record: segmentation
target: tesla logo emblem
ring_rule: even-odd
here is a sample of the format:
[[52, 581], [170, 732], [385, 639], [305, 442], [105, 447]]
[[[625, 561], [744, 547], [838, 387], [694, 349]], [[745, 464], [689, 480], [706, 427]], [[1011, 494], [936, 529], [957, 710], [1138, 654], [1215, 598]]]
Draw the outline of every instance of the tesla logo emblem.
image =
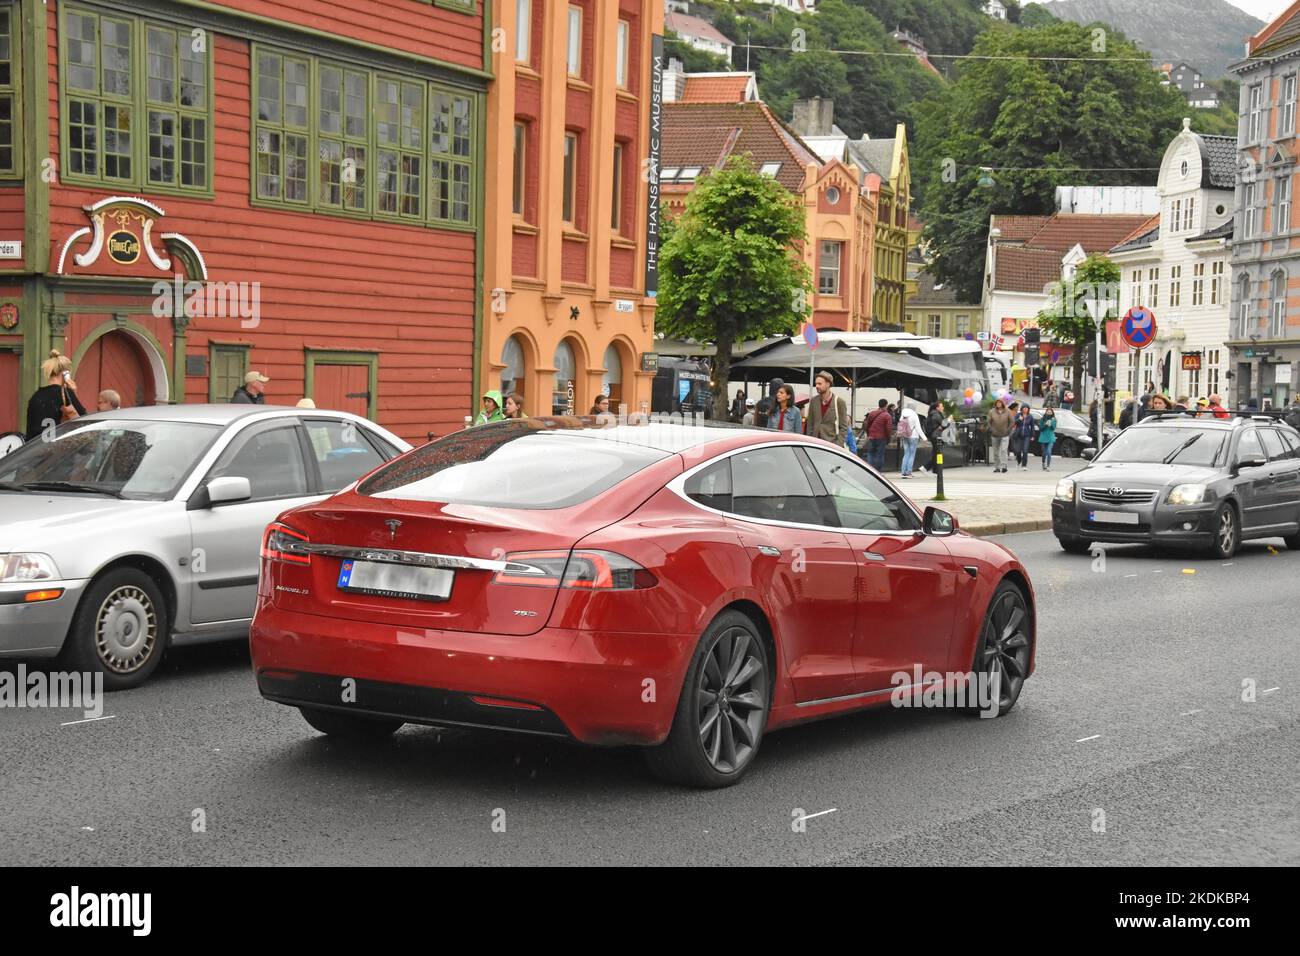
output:
[[1112, 487], [1108, 489], [1109, 496], [1117, 498], [1124, 496], [1124, 489], [1120, 487]]
[[402, 526], [402, 521], [395, 519], [389, 519], [384, 521], [390, 532], [390, 540], [394, 540], [398, 529]]

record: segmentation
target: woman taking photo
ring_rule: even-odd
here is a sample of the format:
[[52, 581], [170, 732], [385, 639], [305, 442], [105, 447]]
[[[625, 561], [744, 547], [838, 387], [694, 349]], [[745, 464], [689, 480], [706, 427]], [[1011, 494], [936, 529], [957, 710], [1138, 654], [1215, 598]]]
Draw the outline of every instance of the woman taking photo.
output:
[[775, 397], [775, 404], [769, 416], [768, 425], [769, 429], [774, 430], [802, 433], [802, 414], [794, 402], [793, 387], [783, 384], [778, 387]]
[[30, 441], [40, 436], [46, 429], [86, 414], [86, 410], [76, 395], [76, 385], [71, 376], [71, 360], [54, 348], [40, 368], [47, 384], [35, 391], [28, 403], [26, 440]]

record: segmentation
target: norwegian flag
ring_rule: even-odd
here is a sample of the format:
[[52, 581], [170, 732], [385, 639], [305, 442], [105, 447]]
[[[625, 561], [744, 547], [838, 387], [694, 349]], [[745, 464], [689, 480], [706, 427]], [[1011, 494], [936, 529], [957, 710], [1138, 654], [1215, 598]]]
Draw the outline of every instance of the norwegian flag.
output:
[[1003, 343], [1003, 339], [1000, 334], [994, 333], [990, 339], [990, 351], [996, 351], [1001, 350]]

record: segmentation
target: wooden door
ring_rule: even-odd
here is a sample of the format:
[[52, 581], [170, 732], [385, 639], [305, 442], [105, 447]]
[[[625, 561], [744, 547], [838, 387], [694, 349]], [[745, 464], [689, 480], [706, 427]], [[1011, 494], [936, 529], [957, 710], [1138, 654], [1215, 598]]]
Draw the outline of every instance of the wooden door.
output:
[[155, 401], [153, 376], [140, 346], [125, 332], [114, 330], [100, 337], [89, 348], [74, 371], [78, 396], [88, 411], [93, 413], [99, 392], [106, 389], [113, 389], [120, 395], [122, 407], [153, 405]]
[[20, 393], [20, 353], [9, 351], [0, 351], [0, 433], [20, 430], [18, 409], [23, 397]]
[[316, 364], [315, 369], [314, 400], [318, 408], [344, 411], [368, 418], [370, 401], [369, 382], [369, 366], [365, 364]]

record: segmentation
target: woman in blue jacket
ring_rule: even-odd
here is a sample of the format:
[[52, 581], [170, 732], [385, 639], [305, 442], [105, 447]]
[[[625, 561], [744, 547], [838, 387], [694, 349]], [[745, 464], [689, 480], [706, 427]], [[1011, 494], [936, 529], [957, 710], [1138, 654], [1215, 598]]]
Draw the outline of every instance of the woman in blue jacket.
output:
[[1035, 425], [1029, 405], [1024, 403], [1020, 408], [1018, 416], [1013, 423], [1011, 435], [1013, 448], [1022, 471], [1027, 470], [1028, 459], [1035, 432]]
[[1053, 448], [1056, 438], [1057, 420], [1053, 409], [1047, 407], [1039, 424], [1039, 442], [1042, 448], [1042, 466], [1044, 470], [1050, 470]]

